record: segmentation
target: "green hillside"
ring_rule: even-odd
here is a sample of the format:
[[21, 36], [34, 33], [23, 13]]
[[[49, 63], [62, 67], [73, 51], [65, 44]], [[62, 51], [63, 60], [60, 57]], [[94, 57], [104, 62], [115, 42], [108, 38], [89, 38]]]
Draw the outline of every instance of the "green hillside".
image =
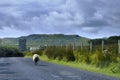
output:
[[92, 41], [94, 45], [100, 45], [102, 40], [104, 40], [104, 43], [107, 44], [118, 44], [118, 40], [120, 40], [120, 36], [111, 36], [107, 38], [95, 39], [90, 40]]
[[50, 46], [55, 45], [59, 46], [64, 45], [71, 45], [69, 44], [79, 46], [81, 43], [82, 41], [83, 45], [88, 45], [88, 41], [89, 39], [82, 37], [81, 37], [77, 35], [71, 35], [57, 34], [49, 34], [51, 35], [45, 34], [34, 34], [32, 35], [19, 37], [19, 38], [3, 38], [1, 44], [4, 45], [16, 46], [20, 43], [18, 43], [19, 39], [20, 38], [24, 38], [27, 39], [27, 46], [43, 46], [47, 45]]
[[10, 46], [18, 46], [18, 42], [19, 38], [4, 38], [2, 39], [1, 40], [1, 45]]

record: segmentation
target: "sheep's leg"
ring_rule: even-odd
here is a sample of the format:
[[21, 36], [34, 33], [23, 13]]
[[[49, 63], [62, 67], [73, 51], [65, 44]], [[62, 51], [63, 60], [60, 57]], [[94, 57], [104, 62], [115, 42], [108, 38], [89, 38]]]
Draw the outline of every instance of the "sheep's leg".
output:
[[36, 61], [35, 64], [36, 66], [38, 63], [38, 61]]
[[35, 61], [35, 65], [37, 65], [39, 60], [40, 59], [36, 58], [35, 59], [34, 63]]

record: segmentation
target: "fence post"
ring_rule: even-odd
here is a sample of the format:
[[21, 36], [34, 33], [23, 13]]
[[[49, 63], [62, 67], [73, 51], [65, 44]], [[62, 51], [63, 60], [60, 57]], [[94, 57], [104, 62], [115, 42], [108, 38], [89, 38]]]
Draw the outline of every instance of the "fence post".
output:
[[73, 50], [75, 50], [75, 41], [73, 44]]
[[2, 45], [2, 39], [0, 39], [0, 45]]
[[90, 52], [92, 52], [92, 40], [90, 43]]
[[59, 46], [61, 46], [62, 48], [63, 45], [61, 40], [59, 40]]
[[76, 42], [77, 42], [75, 38], [74, 40], [74, 50], [76, 50], [76, 45], [77, 47]]
[[102, 40], [102, 53], [104, 49], [104, 40]]
[[59, 40], [58, 46], [61, 46], [61, 41]]
[[120, 55], [120, 40], [118, 40], [118, 52]]
[[44, 46], [48, 47], [47, 40], [45, 40], [45, 45]]
[[81, 50], [83, 50], [83, 43], [81, 41]]

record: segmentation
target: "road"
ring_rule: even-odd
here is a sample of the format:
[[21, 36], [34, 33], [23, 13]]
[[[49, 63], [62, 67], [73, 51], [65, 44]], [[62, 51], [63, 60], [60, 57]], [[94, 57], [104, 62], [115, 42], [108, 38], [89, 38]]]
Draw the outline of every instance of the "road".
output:
[[104, 75], [98, 74], [91, 72], [86, 71], [78, 69], [76, 69], [69, 67], [55, 64], [42, 61], [41, 60], [37, 66], [34, 65], [34, 64], [32, 60], [33, 59], [27, 58], [18, 58], [12, 57], [14, 58], [0, 58], [0, 80], [120, 80], [120, 79], [115, 78], [106, 76]]

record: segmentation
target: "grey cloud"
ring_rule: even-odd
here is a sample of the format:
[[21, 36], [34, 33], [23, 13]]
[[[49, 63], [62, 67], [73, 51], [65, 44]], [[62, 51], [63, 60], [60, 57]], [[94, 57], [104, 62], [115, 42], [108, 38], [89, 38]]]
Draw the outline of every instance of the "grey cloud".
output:
[[46, 33], [46, 32], [53, 33], [68, 33], [68, 31], [72, 33], [73, 32], [75, 32], [79, 34], [79, 30], [82, 31], [84, 31], [90, 33], [99, 33], [101, 29], [101, 28], [108, 27], [112, 28], [113, 26], [117, 29], [120, 29], [120, 22], [119, 24], [120, 18], [120, 13], [119, 9], [120, 1], [118, 0], [114, 1], [114, 0], [74, 0], [53, 0], [51, 3], [51, 0], [29, 0], [31, 1], [25, 0], [20, 0], [16, 1], [14, 0], [10, 0], [13, 2], [8, 3], [7, 0], [6, 0], [2, 2], [4, 3], [0, 3], [0, 29], [1, 29], [6, 26], [7, 27], [14, 27], [15, 29], [29, 31], [37, 32], [41, 32]]
[[[112, 27], [117, 27], [117, 30], [118, 29], [120, 28], [120, 27], [119, 27], [116, 26], [119, 26], [120, 25], [119, 20], [120, 22], [120, 17], [119, 13], [120, 15], [119, 9], [120, 1], [118, 0], [115, 1], [111, 0], [110, 1], [106, 0], [91, 0], [91, 2], [86, 1], [82, 1], [85, 2], [82, 6], [81, 3], [82, 4], [81, 0], [80, 0], [81, 4], [80, 4], [78, 3], [80, 8], [84, 13], [85, 22], [82, 24], [83, 26], [92, 27], [98, 27], [98, 28], [99, 30], [96, 31], [100, 31], [101, 29], [100, 30], [99, 27], [109, 27], [108, 26], [112, 28]], [[99, 13], [101, 18], [100, 19], [96, 18], [99, 16], [95, 16], [96, 13]]]
[[104, 27], [109, 25], [106, 21], [102, 20], [89, 20], [91, 21], [86, 21], [86, 22], [81, 25], [83, 26], [96, 27]]
[[100, 27], [83, 27], [82, 30], [89, 33], [89, 32], [94, 34], [98, 34]]
[[29, 24], [24, 21], [20, 20], [20, 19], [10, 15], [6, 14], [0, 13], [0, 28], [3, 29], [5, 27], [14, 27], [15, 29], [22, 30], [27, 30], [29, 27], [29, 31], [30, 30], [29, 26], [27, 25]]

